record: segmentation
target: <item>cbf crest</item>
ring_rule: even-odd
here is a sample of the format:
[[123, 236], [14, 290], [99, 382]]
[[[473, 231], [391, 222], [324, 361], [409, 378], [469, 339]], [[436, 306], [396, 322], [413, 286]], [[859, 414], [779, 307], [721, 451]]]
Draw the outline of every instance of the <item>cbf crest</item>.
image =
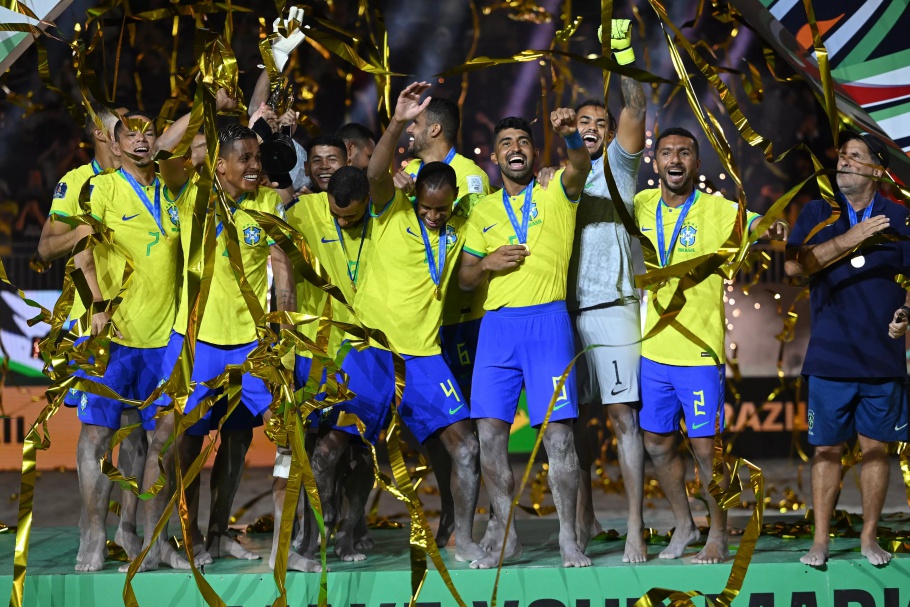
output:
[[445, 230], [445, 245], [447, 250], [455, 246], [457, 242], [457, 234], [454, 228], [450, 225], [446, 225]]
[[692, 225], [687, 223], [681, 230], [679, 236], [679, 242], [681, 246], [687, 249], [693, 249], [696, 243], [697, 229]]
[[244, 242], [250, 246], [254, 246], [259, 244], [261, 240], [262, 236], [262, 231], [260, 227], [256, 226], [247, 226], [243, 231]]
[[176, 204], [170, 204], [167, 209], [167, 214], [172, 224], [179, 227], [179, 215], [178, 210]]

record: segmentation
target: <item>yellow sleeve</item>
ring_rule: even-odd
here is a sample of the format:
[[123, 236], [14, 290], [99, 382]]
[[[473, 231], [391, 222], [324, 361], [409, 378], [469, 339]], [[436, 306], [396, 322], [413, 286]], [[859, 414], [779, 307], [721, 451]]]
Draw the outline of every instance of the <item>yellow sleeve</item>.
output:
[[76, 171], [71, 171], [62, 177], [58, 183], [54, 191], [51, 207], [49, 214], [56, 214], [64, 216], [73, 216], [81, 214], [81, 209], [78, 202], [81, 187], [84, 182], [76, 178]]
[[482, 231], [480, 215], [475, 212], [466, 222], [463, 229], [464, 237], [464, 251], [477, 257], [486, 257], [486, 242]]

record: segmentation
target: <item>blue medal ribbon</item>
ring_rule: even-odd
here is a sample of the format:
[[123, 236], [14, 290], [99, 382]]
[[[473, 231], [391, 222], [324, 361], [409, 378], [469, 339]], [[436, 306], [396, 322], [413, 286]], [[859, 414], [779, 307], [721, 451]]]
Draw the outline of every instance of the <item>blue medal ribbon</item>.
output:
[[440, 298], [441, 288], [441, 281], [444, 270], [447, 247], [446, 224], [444, 224], [439, 231], [438, 254], [435, 259], [429, 237], [428, 232], [424, 223], [418, 215], [418, 223], [420, 227], [427, 259], [427, 263], [431, 279], [435, 286], [435, 293], [438, 300]]
[[[247, 193], [243, 193], [235, 202], [235, 206], [229, 208], [232, 216], [246, 198]], [[222, 232], [223, 228], [223, 224], [219, 219], [216, 229], [216, 239]]]
[[521, 210], [522, 212], [522, 220], [520, 225], [516, 217], [510, 201], [510, 197], [504, 187], [502, 190], [503, 203], [507, 214], [512, 225], [519, 243], [526, 244], [527, 240], [533, 188], [535, 184], [535, 179], [532, 179], [526, 187], [524, 191], [524, 199]]
[[[848, 216], [851, 228], [855, 226], [858, 222], [856, 213], [852, 206], [847, 201], [846, 205], [848, 212]], [[874, 199], [865, 209], [863, 213], [861, 221], [865, 221], [871, 216], [874, 203]]]
[[94, 173], [96, 175], [101, 174], [102, 170], [99, 164], [95, 158], [91, 162], [91, 166]]
[[155, 192], [154, 204], [149, 199], [143, 186], [137, 182], [132, 175], [121, 168], [118, 172], [131, 186], [141, 201], [152, 216], [164, 236], [167, 234], [162, 225], [160, 196], [161, 192], [160, 182], [156, 174], [154, 182]]
[[680, 209], [678, 217], [672, 235], [671, 240], [666, 248], [664, 244], [664, 227], [662, 213], [662, 208], [665, 204], [662, 198], [659, 201], [656, 212], [656, 226], [657, 244], [660, 266], [665, 267], [668, 265], [672, 250], [678, 238], [684, 223], [686, 216], [696, 200], [698, 195], [698, 190], [694, 188], [692, 193]]
[[332, 218], [335, 226], [338, 239], [344, 253], [347, 262], [347, 271], [354, 291], [356, 292], [356, 288], [359, 274], [359, 266], [363, 245], [366, 239], [366, 235], [368, 224], [370, 217], [368, 213], [364, 219], [360, 243], [354, 268], [352, 272], [350, 261], [344, 239], [342, 230], [336, 219]]
[[[449, 165], [456, 154], [456, 151], [454, 147], [452, 147], [446, 156], [443, 161], [445, 164]], [[417, 171], [417, 174], [411, 174], [412, 177], [416, 179], [423, 167], [425, 163], [421, 158], [420, 164]]]

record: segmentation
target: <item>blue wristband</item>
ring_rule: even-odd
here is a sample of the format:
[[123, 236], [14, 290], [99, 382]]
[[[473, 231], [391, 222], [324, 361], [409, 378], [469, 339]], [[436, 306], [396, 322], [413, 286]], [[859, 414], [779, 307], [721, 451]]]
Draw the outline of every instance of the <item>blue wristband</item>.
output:
[[567, 147], [571, 150], [579, 149], [584, 147], [584, 142], [579, 132], [577, 131], [570, 136], [564, 137]]

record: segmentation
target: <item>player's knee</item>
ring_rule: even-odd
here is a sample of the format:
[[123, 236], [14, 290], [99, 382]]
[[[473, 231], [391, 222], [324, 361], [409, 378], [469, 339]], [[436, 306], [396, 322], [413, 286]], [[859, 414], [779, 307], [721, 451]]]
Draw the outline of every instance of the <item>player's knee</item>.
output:
[[844, 447], [843, 443], [838, 445], [821, 445], [815, 447], [815, 452], [813, 457], [816, 462], [840, 462]]
[[640, 431], [634, 410], [630, 407], [624, 405], [608, 408], [608, 414], [616, 437], [618, 442], [622, 443], [628, 440], [641, 440]]
[[473, 433], [469, 433], [449, 452], [455, 464], [462, 467], [467, 466], [474, 466], [479, 457], [479, 442], [477, 438]]
[[646, 433], [644, 436], [644, 445], [655, 466], [661, 465], [672, 459], [675, 454], [676, 446], [674, 441], [658, 435], [657, 436]]

